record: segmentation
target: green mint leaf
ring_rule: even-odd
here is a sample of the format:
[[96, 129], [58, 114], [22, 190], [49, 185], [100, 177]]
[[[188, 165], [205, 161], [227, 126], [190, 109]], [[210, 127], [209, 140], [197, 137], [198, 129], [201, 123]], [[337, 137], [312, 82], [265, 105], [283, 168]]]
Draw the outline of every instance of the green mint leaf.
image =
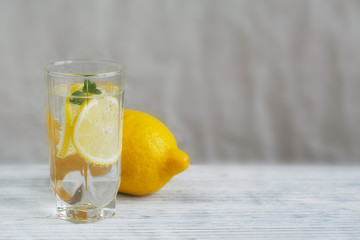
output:
[[[70, 102], [74, 104], [82, 105], [82, 104], [84, 101], [84, 99], [80, 98], [70, 98]], [[84, 96], [83, 92], [80, 91], [76, 91], [72, 93], [72, 96]]]
[[83, 91], [84, 89], [88, 89], [88, 85], [91, 84], [90, 80], [86, 79], [84, 81]]
[[78, 91], [73, 92], [72, 95], [75, 96], [83, 96], [84, 95], [83, 92], [82, 92], [78, 90]]
[[102, 93], [100, 89], [96, 89], [91, 93], [93, 93], [98, 95]]
[[[72, 96], [80, 97], [81, 96], [85, 96], [89, 94], [89, 93], [96, 94], [98, 95], [102, 93], [100, 89], [97, 88], [96, 83], [92, 83], [90, 80], [86, 79], [85, 81], [84, 79], [84, 85], [81, 92], [78, 90], [72, 93]], [[83, 98], [70, 98], [70, 102], [74, 104], [82, 105], [82, 103], [86, 100]]]
[[83, 90], [82, 88], [83, 93], [93, 93], [96, 89], [96, 83], [91, 83], [90, 80], [86, 79], [85, 81], [84, 79], [84, 83]]
[[83, 105], [81, 104], [85, 101], [84, 100], [83, 98], [70, 98], [70, 102], [74, 104]]
[[97, 94], [97, 95], [102, 93], [100, 89], [97, 88], [96, 83], [92, 83], [90, 80], [86, 79], [85, 81], [84, 79], [84, 85], [82, 90], [84, 94], [90, 94], [88, 93], [96, 94]]

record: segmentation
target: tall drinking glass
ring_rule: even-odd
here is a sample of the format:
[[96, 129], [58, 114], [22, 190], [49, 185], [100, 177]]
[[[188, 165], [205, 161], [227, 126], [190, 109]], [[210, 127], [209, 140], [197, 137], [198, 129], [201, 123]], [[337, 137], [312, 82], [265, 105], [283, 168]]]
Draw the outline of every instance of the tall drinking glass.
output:
[[78, 222], [87, 222], [110, 217], [115, 214], [115, 204], [116, 196], [120, 182], [121, 153], [122, 143], [123, 90], [125, 74], [125, 68], [115, 62], [92, 60], [66, 60], [48, 64], [45, 68], [45, 77], [48, 97], [47, 116], [51, 185], [57, 201], [57, 216], [61, 219], [66, 219]]

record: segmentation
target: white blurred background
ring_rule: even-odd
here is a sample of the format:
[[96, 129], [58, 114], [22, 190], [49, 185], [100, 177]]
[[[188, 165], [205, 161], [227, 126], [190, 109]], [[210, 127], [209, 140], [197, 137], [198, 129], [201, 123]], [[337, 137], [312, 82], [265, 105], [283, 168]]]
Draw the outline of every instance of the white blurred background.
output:
[[91, 58], [117, 60], [128, 67], [125, 94], [125, 108], [144, 111], [162, 120], [174, 134], [180, 148], [189, 153], [192, 163], [237, 162], [317, 162], [334, 163], [360, 162], [360, 1], [342, 0], [293, 0], [205, 1], [197, 0], [159, 1], [155, 0], [133, 1], [96, 1], [2, 0], [0, 7], [0, 163], [44, 163], [48, 161], [45, 129], [43, 66], [50, 61], [77, 58]]

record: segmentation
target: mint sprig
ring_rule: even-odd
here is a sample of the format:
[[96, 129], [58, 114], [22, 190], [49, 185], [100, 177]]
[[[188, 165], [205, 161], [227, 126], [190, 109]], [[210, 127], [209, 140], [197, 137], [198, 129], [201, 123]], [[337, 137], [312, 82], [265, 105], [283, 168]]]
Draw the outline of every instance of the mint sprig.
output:
[[[82, 98], [70, 98], [70, 101], [71, 103], [81, 105], [84, 101], [84, 99]], [[83, 92], [79, 91], [74, 91], [76, 92], [72, 93], [72, 96], [84, 96]]]
[[90, 80], [84, 80], [84, 85], [82, 91], [85, 93], [95, 93], [93, 92], [97, 89], [96, 87], [96, 83], [91, 83]]
[[82, 89], [82, 91], [74, 91], [76, 92], [72, 93], [72, 96], [74, 96], [77, 98], [70, 98], [70, 102], [74, 104], [82, 105], [82, 103], [86, 100], [83, 98], [79, 98], [82, 96], [87, 96], [90, 94], [94, 94], [98, 95], [102, 93], [100, 89], [97, 88], [96, 83], [92, 83], [90, 80], [86, 79], [85, 81], [84, 79], [84, 85]]

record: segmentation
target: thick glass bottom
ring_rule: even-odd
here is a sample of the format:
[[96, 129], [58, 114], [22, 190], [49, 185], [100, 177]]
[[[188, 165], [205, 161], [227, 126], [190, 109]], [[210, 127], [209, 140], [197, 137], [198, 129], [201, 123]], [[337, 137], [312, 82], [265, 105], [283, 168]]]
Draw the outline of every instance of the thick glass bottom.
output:
[[57, 217], [60, 219], [67, 220], [75, 222], [80, 223], [92, 222], [104, 219], [109, 218], [115, 215], [115, 197], [111, 202], [105, 206], [101, 207], [88, 204], [76, 205], [69, 206], [68, 204], [64, 203], [61, 199], [57, 197]]

